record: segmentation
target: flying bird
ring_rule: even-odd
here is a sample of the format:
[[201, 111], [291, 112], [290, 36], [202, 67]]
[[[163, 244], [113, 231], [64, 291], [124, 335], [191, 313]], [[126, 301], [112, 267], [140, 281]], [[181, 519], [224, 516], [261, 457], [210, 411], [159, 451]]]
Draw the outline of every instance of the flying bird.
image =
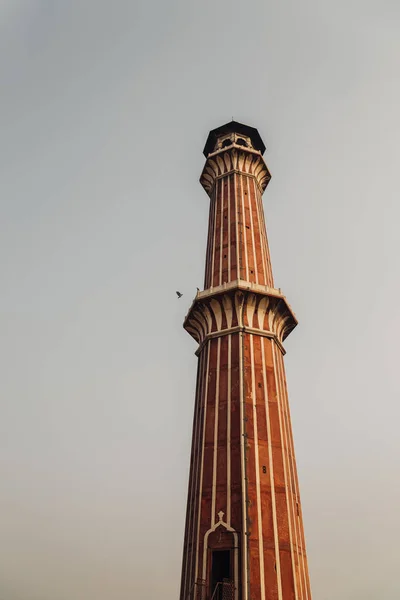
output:
[[182, 297], [184, 295], [178, 291], [176, 291], [176, 293], [178, 297], [178, 299]]

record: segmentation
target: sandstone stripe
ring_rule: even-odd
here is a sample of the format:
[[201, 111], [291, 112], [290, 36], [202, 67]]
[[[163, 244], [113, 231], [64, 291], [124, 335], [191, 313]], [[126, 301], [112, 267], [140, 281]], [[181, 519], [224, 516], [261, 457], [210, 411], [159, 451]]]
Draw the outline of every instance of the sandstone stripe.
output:
[[266, 234], [266, 227], [265, 218], [261, 193], [257, 189], [257, 198], [259, 209], [262, 233], [263, 233], [263, 245], [265, 249], [266, 263], [267, 270], [266, 275], [266, 285], [273, 287], [273, 279], [271, 263], [270, 254], [267, 235]]
[[193, 494], [194, 482], [196, 475], [196, 471], [194, 467], [195, 463], [195, 457], [197, 449], [197, 434], [199, 418], [199, 406], [200, 402], [199, 395], [199, 389], [201, 380], [199, 376], [201, 367], [201, 356], [198, 363], [196, 389], [192, 436], [192, 442], [191, 463], [188, 490], [188, 495], [189, 501], [187, 507], [187, 512], [184, 545], [183, 584], [183, 593], [186, 593], [188, 574], [188, 570], [190, 569], [189, 558], [189, 550], [191, 537], [190, 530], [192, 523]]
[[245, 204], [244, 200], [243, 185], [243, 175], [241, 174], [239, 175], [242, 203], [241, 201], [242, 217], [242, 235], [244, 246], [244, 260], [245, 264], [244, 264], [246, 275], [246, 280], [249, 281], [249, 274], [248, 253], [247, 240], [246, 225]]
[[[290, 413], [284, 366], [283, 358], [281, 355], [278, 360], [282, 385], [283, 395], [285, 404], [289, 444], [291, 456], [294, 483], [296, 499], [300, 511], [300, 502], [297, 472], [294, 449], [293, 436], [291, 424]], [[299, 537], [298, 547], [300, 550], [299, 563], [301, 560], [305, 598], [308, 600], [309, 596], [309, 585], [307, 573], [308, 573], [305, 557], [305, 552], [304, 531], [302, 525], [300, 514], [296, 517]]]
[[214, 191], [210, 198], [209, 219], [209, 226], [207, 248], [206, 260], [205, 281], [204, 286], [205, 288], [209, 287], [210, 277], [211, 279], [212, 259], [213, 233], [214, 229], [215, 219], [215, 210], [216, 196], [216, 192]]
[[247, 544], [247, 515], [246, 492], [246, 478], [244, 446], [245, 442], [244, 411], [244, 389], [243, 344], [243, 338], [244, 334], [240, 331], [239, 336], [239, 351], [240, 401], [240, 415], [241, 437], [240, 441], [241, 459], [242, 508], [242, 580], [243, 600], [248, 600], [248, 587]]
[[210, 272], [209, 281], [208, 285], [213, 286], [215, 266], [215, 255], [216, 233], [217, 214], [218, 202], [218, 184], [216, 187], [216, 191], [214, 199], [214, 216], [212, 236], [212, 255], [210, 263], [210, 267], [211, 271]]
[[201, 509], [202, 486], [203, 482], [204, 458], [204, 445], [206, 425], [207, 411], [208, 388], [210, 357], [210, 352], [211, 340], [207, 345], [207, 361], [205, 381], [204, 400], [204, 406], [203, 429], [202, 435], [201, 456], [200, 468], [199, 487], [199, 495], [198, 493], [199, 501], [198, 509], [197, 528], [196, 559], [195, 560], [195, 581], [197, 581], [199, 565], [199, 551], [200, 531]]
[[226, 520], [229, 527], [231, 524], [231, 385], [232, 379], [231, 375], [232, 361], [232, 353], [231, 334], [228, 337], [228, 358], [227, 356], [228, 363], [227, 367], [228, 371], [227, 396], [227, 501], [227, 515]]
[[217, 355], [216, 378], [215, 405], [214, 430], [214, 442], [213, 465], [212, 497], [211, 510], [211, 527], [215, 524], [216, 518], [215, 510], [216, 502], [216, 491], [217, 469], [218, 445], [218, 428], [219, 406], [219, 395], [220, 373], [221, 338], [218, 338]]
[[222, 279], [223, 261], [223, 241], [224, 219], [224, 185], [224, 181], [225, 180], [221, 179], [221, 188], [220, 193], [221, 197], [220, 218], [220, 254], [219, 277], [219, 286], [223, 283]]
[[257, 216], [258, 226], [259, 242], [260, 240], [261, 257], [263, 273], [263, 278], [261, 282], [262, 284], [267, 285], [267, 271], [265, 254], [266, 252], [264, 241], [262, 233], [262, 225], [260, 217], [259, 205], [256, 186], [253, 178], [254, 203], [255, 202]]
[[227, 281], [230, 282], [231, 280], [231, 208], [230, 179], [231, 178], [227, 177], [227, 188], [228, 192], [227, 201], [228, 205], [227, 212], [228, 241], [227, 252], [228, 260], [228, 266]]
[[[276, 358], [276, 367], [279, 390], [279, 394], [281, 405], [282, 421], [284, 437], [284, 442], [283, 447], [289, 474], [288, 478], [289, 482], [287, 493], [290, 500], [294, 538], [295, 546], [293, 556], [295, 563], [295, 568], [299, 563], [299, 555], [298, 550], [299, 546], [298, 531], [298, 524], [297, 513], [295, 505], [295, 490], [293, 490], [293, 472], [292, 468], [293, 466], [292, 459], [290, 455], [290, 448], [287, 430], [287, 425], [285, 401], [284, 394], [282, 386], [282, 382], [280, 366], [280, 359], [279, 354]], [[300, 598], [303, 600], [303, 583], [301, 573], [299, 573], [299, 569], [296, 568], [296, 573], [298, 589]]]
[[197, 431], [196, 444], [196, 460], [194, 466], [196, 477], [195, 486], [193, 496], [193, 506], [191, 518], [192, 522], [191, 545], [191, 562], [189, 574], [189, 591], [191, 590], [194, 584], [195, 557], [196, 533], [196, 520], [195, 515], [198, 509], [200, 502], [199, 492], [200, 480], [200, 476], [199, 469], [201, 457], [201, 433], [204, 426], [204, 400], [205, 388], [206, 352], [203, 352], [200, 357], [201, 364], [201, 368], [200, 372], [201, 376], [201, 383], [199, 391], [199, 405]]
[[262, 359], [263, 369], [263, 385], [265, 396], [265, 405], [267, 429], [268, 448], [269, 460], [269, 470], [271, 491], [271, 495], [273, 519], [275, 554], [277, 578], [278, 592], [278, 600], [282, 600], [282, 586], [280, 561], [277, 516], [274, 477], [274, 469], [272, 449], [271, 427], [270, 420], [269, 404], [267, 380], [266, 370], [265, 347], [266, 339], [262, 337], [261, 342]]
[[[254, 278], [256, 283], [258, 284], [258, 267], [256, 249], [254, 229], [253, 216], [253, 209], [251, 196], [250, 189], [250, 185], [249, 178], [250, 177], [246, 176], [246, 181], [248, 204], [249, 208], [250, 226], [250, 232], [253, 258], [254, 270]], [[253, 280], [253, 278], [250, 279]]]
[[239, 225], [239, 210], [237, 192], [237, 185], [236, 180], [237, 176], [234, 172], [233, 177], [234, 186], [233, 187], [234, 191], [235, 209], [235, 214], [236, 236], [236, 251], [237, 273], [237, 278], [239, 279], [241, 278], [240, 259], [241, 254], [240, 249]]
[[253, 335], [249, 335], [250, 341], [251, 380], [251, 385], [253, 405], [253, 416], [254, 438], [255, 469], [256, 475], [257, 510], [259, 551], [260, 579], [261, 593], [261, 600], [265, 600], [265, 587], [264, 564], [263, 530], [262, 524], [261, 503], [260, 480], [259, 450], [258, 441], [258, 428], [256, 404], [255, 376], [254, 355], [254, 346]]
[[294, 561], [294, 554], [292, 530], [289, 501], [289, 491], [287, 473], [286, 454], [284, 446], [284, 442], [282, 422], [282, 417], [281, 400], [277, 380], [275, 349], [275, 344], [271, 342], [272, 354], [274, 366], [274, 374], [278, 408], [280, 433], [283, 459], [283, 464], [285, 487], [285, 491], [288, 515], [288, 522], [290, 543], [291, 555], [292, 568], [294, 584], [295, 598], [298, 599], [297, 585], [296, 580], [296, 573]]

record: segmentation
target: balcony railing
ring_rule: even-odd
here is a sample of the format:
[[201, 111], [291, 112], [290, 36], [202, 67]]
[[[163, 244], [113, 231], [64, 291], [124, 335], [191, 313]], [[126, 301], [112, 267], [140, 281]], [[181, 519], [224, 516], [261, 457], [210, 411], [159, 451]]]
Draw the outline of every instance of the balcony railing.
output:
[[234, 586], [232, 581], [228, 579], [224, 579], [222, 582], [218, 582], [215, 587], [212, 595], [211, 600], [234, 600]]
[[225, 578], [222, 582], [218, 582], [215, 587], [211, 594], [207, 592], [207, 585], [205, 580], [199, 579], [195, 582], [192, 593], [190, 596], [190, 600], [234, 600], [234, 585], [233, 581]]

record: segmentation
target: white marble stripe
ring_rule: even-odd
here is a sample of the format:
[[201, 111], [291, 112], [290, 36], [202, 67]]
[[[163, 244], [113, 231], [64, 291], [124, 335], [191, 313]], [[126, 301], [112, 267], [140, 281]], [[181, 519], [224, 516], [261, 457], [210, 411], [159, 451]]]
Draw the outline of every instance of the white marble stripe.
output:
[[[201, 428], [202, 423], [201, 416], [201, 408], [203, 405], [203, 400], [207, 383], [206, 376], [207, 360], [206, 356], [207, 352], [202, 352], [201, 355], [202, 366], [200, 375], [201, 379], [199, 394], [199, 404], [197, 440], [197, 448], [196, 461], [194, 468], [196, 475], [196, 483], [194, 491], [193, 500], [192, 529], [192, 563], [190, 566], [190, 572], [193, 578], [194, 574], [195, 545], [197, 542], [196, 537], [196, 518], [194, 512], [198, 503], [201, 504], [201, 498], [199, 494], [199, 489], [201, 484], [200, 475], [200, 464], [202, 447], [200, 446]], [[191, 588], [194, 584], [194, 580], [191, 580]], [[204, 406], [204, 410], [205, 412], [205, 404]], [[203, 423], [203, 429], [205, 426]], [[206, 416], [204, 412], [204, 417]]]
[[210, 197], [209, 221], [208, 226], [207, 247], [206, 256], [205, 275], [204, 288], [209, 287], [210, 273], [211, 264], [212, 248], [212, 241], [213, 223], [215, 204], [215, 190]]
[[303, 580], [303, 593], [306, 600], [308, 600], [307, 571], [304, 556], [305, 547], [304, 540], [304, 533], [302, 530], [302, 525], [298, 509], [300, 501], [295, 458], [292, 429], [290, 419], [290, 413], [288, 396], [285, 381], [285, 369], [282, 355], [279, 360], [281, 372], [283, 396], [285, 404], [288, 435], [288, 440], [290, 451], [290, 456], [292, 465], [294, 490], [296, 502], [296, 507], [294, 507], [298, 533], [298, 541], [297, 545], [298, 549], [298, 556], [300, 571], [302, 572]]
[[244, 251], [244, 255], [246, 274], [246, 280], [249, 281], [249, 269], [248, 260], [247, 237], [246, 228], [245, 205], [244, 200], [243, 179], [243, 175], [240, 175], [241, 202], [242, 208], [242, 229], [243, 233]]
[[232, 279], [231, 268], [231, 197], [230, 190], [231, 186], [230, 177], [227, 177], [228, 187], [228, 196], [227, 200], [228, 204], [227, 218], [228, 234], [228, 246], [227, 250], [228, 260], [228, 274], [227, 279], [229, 283]]
[[264, 252], [265, 256], [266, 272], [266, 285], [270, 285], [269, 268], [270, 267], [269, 260], [268, 247], [266, 226], [265, 219], [262, 194], [258, 191], [257, 196], [260, 218], [260, 230], [262, 233], [262, 239]]
[[[283, 391], [287, 418], [289, 436], [289, 442], [292, 466], [296, 500], [299, 502], [299, 492], [295, 459], [293, 436], [290, 419], [290, 412], [286, 382], [284, 364], [282, 355], [279, 359]], [[304, 534], [301, 521], [300, 516], [296, 514], [296, 519], [298, 526], [300, 544], [301, 556], [299, 556], [299, 560], [301, 560], [305, 595], [305, 599], [308, 600], [309, 596], [308, 591], [308, 584], [307, 567], [304, 556], [305, 549]]]
[[[254, 272], [256, 284], [258, 284], [258, 268], [256, 251], [255, 240], [253, 221], [253, 215], [251, 197], [250, 192], [249, 177], [246, 177], [247, 194], [249, 206], [250, 222], [250, 226], [252, 238], [253, 254], [254, 268]], [[254, 200], [256, 204], [256, 197]]]
[[299, 496], [296, 480], [296, 469], [292, 437], [287, 394], [285, 383], [285, 378], [283, 361], [283, 357], [278, 355], [278, 364], [281, 381], [282, 395], [285, 412], [285, 417], [287, 436], [288, 462], [290, 458], [293, 477], [291, 479], [293, 506], [294, 521], [296, 530], [296, 537], [297, 555], [299, 564], [301, 593], [302, 593], [302, 598], [308, 599], [305, 565], [304, 562], [304, 556], [301, 550], [303, 548], [301, 526], [300, 520], [298, 515], [296, 502], [297, 503]]
[[[241, 437], [240, 441], [241, 461], [241, 476], [242, 498], [242, 575], [242, 588], [243, 592], [242, 596], [243, 600], [248, 600], [248, 576], [247, 553], [247, 526], [246, 481], [246, 474], [245, 461], [244, 446], [246, 442], [245, 438], [244, 417], [244, 392], [243, 388], [244, 384], [243, 361], [243, 333], [239, 332], [239, 375], [240, 397], [240, 429]], [[240, 322], [243, 320], [240, 316]]]
[[216, 233], [216, 229], [218, 206], [219, 197], [218, 194], [218, 184], [216, 184], [214, 192], [214, 204], [213, 225], [211, 234], [212, 236], [211, 245], [210, 262], [209, 267], [210, 271], [209, 278], [209, 286], [211, 287], [213, 286], [215, 265], [215, 253]]
[[[265, 236], [265, 242], [267, 254], [268, 271], [269, 275], [268, 280], [269, 278], [269, 283], [266, 285], [270, 285], [272, 288], [274, 284], [273, 281], [273, 276], [271, 258], [268, 239], [267, 233]], [[264, 230], [267, 231], [266, 226], [264, 211], [263, 212]], [[260, 203], [262, 206], [262, 197], [260, 193]]]
[[215, 260], [215, 256], [216, 234], [216, 218], [217, 212], [218, 196], [218, 183], [215, 189], [215, 194], [214, 203], [215, 201], [214, 210], [213, 232], [212, 253], [210, 269], [211, 271], [209, 281], [209, 286], [214, 288], [214, 282]]
[[259, 192], [257, 196], [258, 198], [260, 217], [261, 221], [260, 226], [262, 229], [264, 241], [264, 247], [266, 255], [266, 285], [273, 287], [273, 281], [271, 264], [267, 233], [266, 226], [265, 217], [262, 198], [262, 194]]
[[223, 242], [224, 220], [223, 216], [224, 206], [224, 181], [222, 178], [221, 182], [221, 186], [220, 193], [221, 197], [220, 218], [220, 255], [219, 278], [219, 285], [223, 284], [222, 280], [223, 258]]
[[227, 508], [226, 506], [227, 516], [226, 521], [229, 527], [231, 524], [231, 370], [232, 358], [231, 354], [232, 350], [231, 343], [231, 335], [228, 335], [228, 352], [227, 379], [228, 377], [227, 386]]
[[194, 581], [197, 581], [199, 564], [198, 560], [199, 558], [199, 542], [201, 514], [202, 502], [201, 504], [203, 479], [204, 461], [204, 448], [206, 424], [207, 412], [208, 390], [210, 355], [210, 342], [207, 343], [207, 362], [205, 379], [204, 400], [203, 430], [202, 435], [200, 470], [199, 482], [198, 503], [197, 531], [196, 542], [195, 574]]
[[191, 467], [194, 477], [194, 488], [190, 497], [190, 501], [192, 506], [192, 512], [190, 520], [191, 534], [188, 533], [188, 542], [192, 542], [191, 564], [188, 564], [189, 574], [190, 575], [188, 588], [186, 593], [189, 592], [194, 583], [193, 578], [193, 566], [195, 558], [195, 541], [196, 543], [195, 533], [196, 519], [194, 513], [196, 505], [196, 500], [200, 483], [199, 473], [200, 453], [200, 448], [201, 408], [203, 400], [205, 377], [205, 370], [206, 366], [205, 353], [202, 353], [199, 359], [200, 363], [199, 374], [200, 380], [198, 394], [197, 424], [195, 438], [195, 446], [196, 450], [195, 459]]
[[261, 338], [262, 366], [263, 364], [263, 383], [265, 403], [268, 447], [269, 465], [269, 470], [271, 493], [272, 513], [275, 553], [276, 570], [277, 576], [278, 600], [282, 600], [282, 585], [280, 559], [279, 546], [278, 526], [277, 522], [276, 499], [275, 493], [274, 470], [272, 445], [271, 430], [269, 407], [269, 400], [266, 370], [265, 351], [265, 344], [272, 342], [267, 342], [265, 338]]
[[235, 172], [233, 175], [233, 188], [235, 207], [235, 214], [236, 236], [236, 252], [237, 274], [236, 279], [241, 279], [240, 261], [239, 234], [239, 228], [238, 224], [239, 220], [239, 216], [238, 201], [236, 185], [236, 178], [237, 176]]
[[251, 384], [253, 407], [253, 419], [254, 441], [255, 466], [256, 480], [257, 508], [258, 538], [259, 536], [259, 554], [260, 576], [261, 600], [265, 600], [265, 584], [264, 561], [263, 529], [262, 522], [261, 497], [260, 474], [259, 456], [258, 433], [257, 406], [256, 399], [255, 376], [254, 351], [254, 336], [250, 334], [250, 350], [251, 372]]
[[216, 376], [215, 403], [214, 430], [213, 466], [212, 492], [211, 515], [211, 527], [215, 524], [216, 520], [215, 508], [216, 504], [216, 495], [217, 473], [218, 445], [218, 432], [219, 410], [219, 395], [220, 373], [221, 338], [218, 338], [217, 351]]
[[199, 405], [200, 401], [199, 392], [201, 380], [201, 365], [202, 361], [200, 356], [199, 360], [197, 376], [197, 385], [195, 405], [194, 416], [193, 429], [192, 452], [190, 468], [189, 488], [188, 493], [187, 525], [185, 533], [186, 552], [184, 556], [185, 564], [185, 571], [183, 581], [184, 598], [187, 592], [186, 585], [187, 587], [188, 571], [190, 568], [188, 557], [189, 553], [188, 550], [191, 538], [194, 498], [193, 499], [194, 487], [194, 482], [196, 475], [195, 465], [196, 461], [197, 439], [197, 435], [199, 416]]
[[[282, 381], [282, 376], [279, 357], [279, 353], [276, 359], [276, 364], [280, 398], [281, 402], [282, 418], [285, 446], [286, 448], [284, 452], [285, 453], [289, 474], [289, 489], [288, 489], [291, 506], [293, 529], [294, 532], [295, 554], [299, 564], [299, 557], [298, 550], [299, 546], [298, 531], [298, 522], [297, 513], [295, 505], [295, 490], [293, 490], [292, 476], [293, 472], [293, 462], [290, 456], [290, 445], [288, 437], [288, 428], [284, 393]], [[303, 584], [301, 573], [296, 572], [298, 578], [300, 598], [304, 599]]]
[[258, 222], [259, 232], [261, 251], [262, 264], [264, 276], [264, 285], [267, 285], [267, 276], [266, 259], [265, 254], [264, 237], [262, 231], [263, 225], [261, 221], [260, 214], [258, 198], [257, 191], [254, 178], [253, 180], [254, 196], [257, 214], [257, 218]]
[[289, 490], [287, 474], [286, 453], [284, 447], [284, 441], [282, 421], [282, 413], [280, 393], [277, 375], [277, 369], [275, 353], [275, 344], [271, 344], [274, 369], [275, 388], [276, 388], [279, 421], [280, 435], [282, 448], [283, 464], [285, 487], [285, 492], [287, 508], [290, 545], [292, 566], [294, 585], [295, 598], [298, 599], [297, 584], [296, 572], [294, 560], [293, 538], [292, 533], [292, 526], [289, 503]]

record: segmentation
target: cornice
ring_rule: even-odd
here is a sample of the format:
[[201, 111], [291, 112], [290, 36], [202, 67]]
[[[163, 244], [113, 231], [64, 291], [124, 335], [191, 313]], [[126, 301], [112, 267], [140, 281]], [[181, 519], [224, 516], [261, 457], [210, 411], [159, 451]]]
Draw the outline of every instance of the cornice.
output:
[[280, 349], [284, 352], [282, 344], [285, 339], [297, 324], [297, 320], [286, 299], [279, 290], [265, 286], [241, 280], [237, 280], [217, 287], [198, 292], [184, 321], [184, 327], [199, 344], [199, 351], [208, 339], [241, 331], [272, 338], [276, 341]]
[[240, 332], [247, 333], [260, 336], [269, 338], [274, 340], [282, 354], [285, 355], [286, 351], [276, 335], [269, 331], [253, 328], [243, 326], [243, 327], [238, 326], [231, 328], [225, 329], [218, 332], [214, 332], [207, 335], [205, 337], [199, 346], [195, 353], [198, 357], [199, 356], [203, 348], [210, 339], [212, 339]]
[[232, 173], [236, 173], [254, 177], [256, 181], [261, 193], [263, 193], [271, 177], [269, 170], [260, 152], [250, 148], [245, 148], [234, 143], [232, 145], [214, 152], [208, 156], [204, 168], [200, 177], [200, 182], [209, 196], [212, 194], [216, 181], [222, 177], [225, 177]]

